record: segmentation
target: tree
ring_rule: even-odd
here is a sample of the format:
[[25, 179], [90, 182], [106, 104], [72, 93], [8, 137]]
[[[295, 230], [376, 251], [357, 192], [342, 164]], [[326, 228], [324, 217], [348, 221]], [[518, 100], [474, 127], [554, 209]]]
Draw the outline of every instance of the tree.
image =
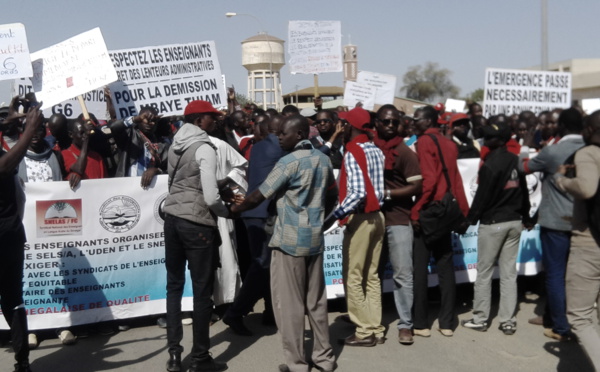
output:
[[481, 88], [479, 88], [467, 95], [464, 99], [467, 103], [478, 102], [483, 102], [484, 96], [484, 90]]
[[404, 85], [400, 90], [405, 92], [407, 97], [413, 99], [422, 101], [431, 102], [435, 99], [458, 96], [460, 89], [453, 84], [449, 77], [452, 73], [450, 70], [439, 67], [438, 63], [428, 62], [423, 66], [411, 66], [405, 74], [403, 78]]

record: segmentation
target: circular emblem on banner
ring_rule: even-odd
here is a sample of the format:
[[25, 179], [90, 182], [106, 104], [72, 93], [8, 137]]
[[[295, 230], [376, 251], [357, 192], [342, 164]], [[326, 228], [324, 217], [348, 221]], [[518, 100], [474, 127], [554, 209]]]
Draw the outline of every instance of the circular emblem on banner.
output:
[[126, 232], [130, 230], [139, 222], [140, 216], [140, 206], [134, 199], [128, 196], [119, 195], [110, 198], [104, 202], [100, 208], [100, 224], [108, 231], [116, 233]]
[[168, 195], [168, 193], [164, 193], [158, 198], [157, 199], [154, 205], [154, 216], [155, 218], [160, 224], [164, 224], [165, 216], [164, 210], [164, 206], [166, 198]]

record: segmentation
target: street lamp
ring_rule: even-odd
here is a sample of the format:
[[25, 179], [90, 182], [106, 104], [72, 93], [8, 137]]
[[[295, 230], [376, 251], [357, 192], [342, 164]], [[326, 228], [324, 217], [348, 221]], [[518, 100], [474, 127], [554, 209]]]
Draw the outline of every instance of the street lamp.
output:
[[[273, 56], [271, 44], [268, 37], [268, 33], [265, 29], [260, 19], [251, 14], [231, 12], [224, 13], [227, 18], [231, 18], [235, 16], [247, 16], [253, 18], [258, 23], [261, 30], [261, 33], [265, 36], [265, 40], [269, 48], [269, 74], [271, 82], [271, 89], [273, 93], [273, 100], [275, 104], [275, 108], [278, 109], [277, 88], [275, 84], [275, 80], [273, 74]], [[266, 97], [263, 97], [263, 109], [267, 110], [267, 102]]]

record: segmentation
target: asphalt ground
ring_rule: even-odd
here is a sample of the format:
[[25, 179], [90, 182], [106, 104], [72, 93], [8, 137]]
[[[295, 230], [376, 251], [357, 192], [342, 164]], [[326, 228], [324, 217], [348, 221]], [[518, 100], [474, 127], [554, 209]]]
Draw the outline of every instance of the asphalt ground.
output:
[[[408, 346], [397, 343], [397, 318], [392, 294], [384, 294], [383, 324], [388, 327], [386, 344], [368, 348], [344, 346], [337, 341], [353, 333], [353, 326], [335, 319], [345, 311], [344, 299], [329, 300], [330, 337], [337, 359], [338, 371], [357, 372], [394, 371], [483, 371], [487, 372], [528, 371], [594, 371], [577, 342], [560, 342], [544, 337], [542, 327], [529, 324], [527, 320], [543, 311], [543, 298], [527, 290], [535, 285], [536, 278], [520, 278], [519, 310], [517, 316], [517, 332], [511, 336], [504, 335], [498, 328], [496, 317], [498, 301], [498, 280], [494, 281], [492, 320], [488, 332], [479, 332], [458, 326], [453, 337], [444, 337], [437, 331], [437, 321], [433, 322], [431, 338], [415, 337], [415, 344]], [[156, 326], [156, 317], [129, 319], [130, 330], [109, 335], [91, 334], [87, 337], [78, 339], [76, 344], [64, 347], [51, 331], [39, 333], [40, 345], [29, 355], [33, 372], [142, 371], [164, 371], [168, 354], [166, 350], [166, 331]], [[256, 334], [251, 337], [238, 336], [219, 320], [211, 328], [211, 351], [214, 358], [227, 363], [230, 371], [276, 371], [283, 360], [280, 337], [273, 326], [262, 326], [262, 301], [255, 307], [255, 311], [245, 318], [245, 324]], [[472, 284], [461, 284], [458, 289], [458, 319], [469, 319], [472, 303]], [[11, 347], [4, 343], [0, 353], [1, 371], [11, 371], [14, 361]], [[190, 362], [188, 354], [191, 349], [192, 326], [184, 326], [184, 355], [183, 366], [187, 368]], [[436, 289], [431, 289], [431, 315], [435, 316], [438, 306]], [[307, 322], [305, 337], [309, 356], [311, 348], [311, 333]]]

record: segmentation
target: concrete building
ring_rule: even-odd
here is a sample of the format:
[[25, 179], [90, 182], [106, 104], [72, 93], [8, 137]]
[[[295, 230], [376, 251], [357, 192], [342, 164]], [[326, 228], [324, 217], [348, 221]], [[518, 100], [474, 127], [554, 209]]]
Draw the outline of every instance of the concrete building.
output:
[[242, 64], [248, 71], [248, 98], [252, 101], [262, 106], [263, 109], [274, 108], [279, 111], [282, 107], [280, 71], [285, 64], [284, 49], [284, 40], [275, 37], [264, 33], [259, 34], [242, 41]]
[[[572, 75], [572, 100], [580, 103], [582, 99], [596, 98], [600, 98], [600, 59], [571, 59], [550, 64], [548, 69], [549, 71], [570, 72]], [[542, 67], [538, 66], [529, 67], [528, 70], [538, 70]]]

